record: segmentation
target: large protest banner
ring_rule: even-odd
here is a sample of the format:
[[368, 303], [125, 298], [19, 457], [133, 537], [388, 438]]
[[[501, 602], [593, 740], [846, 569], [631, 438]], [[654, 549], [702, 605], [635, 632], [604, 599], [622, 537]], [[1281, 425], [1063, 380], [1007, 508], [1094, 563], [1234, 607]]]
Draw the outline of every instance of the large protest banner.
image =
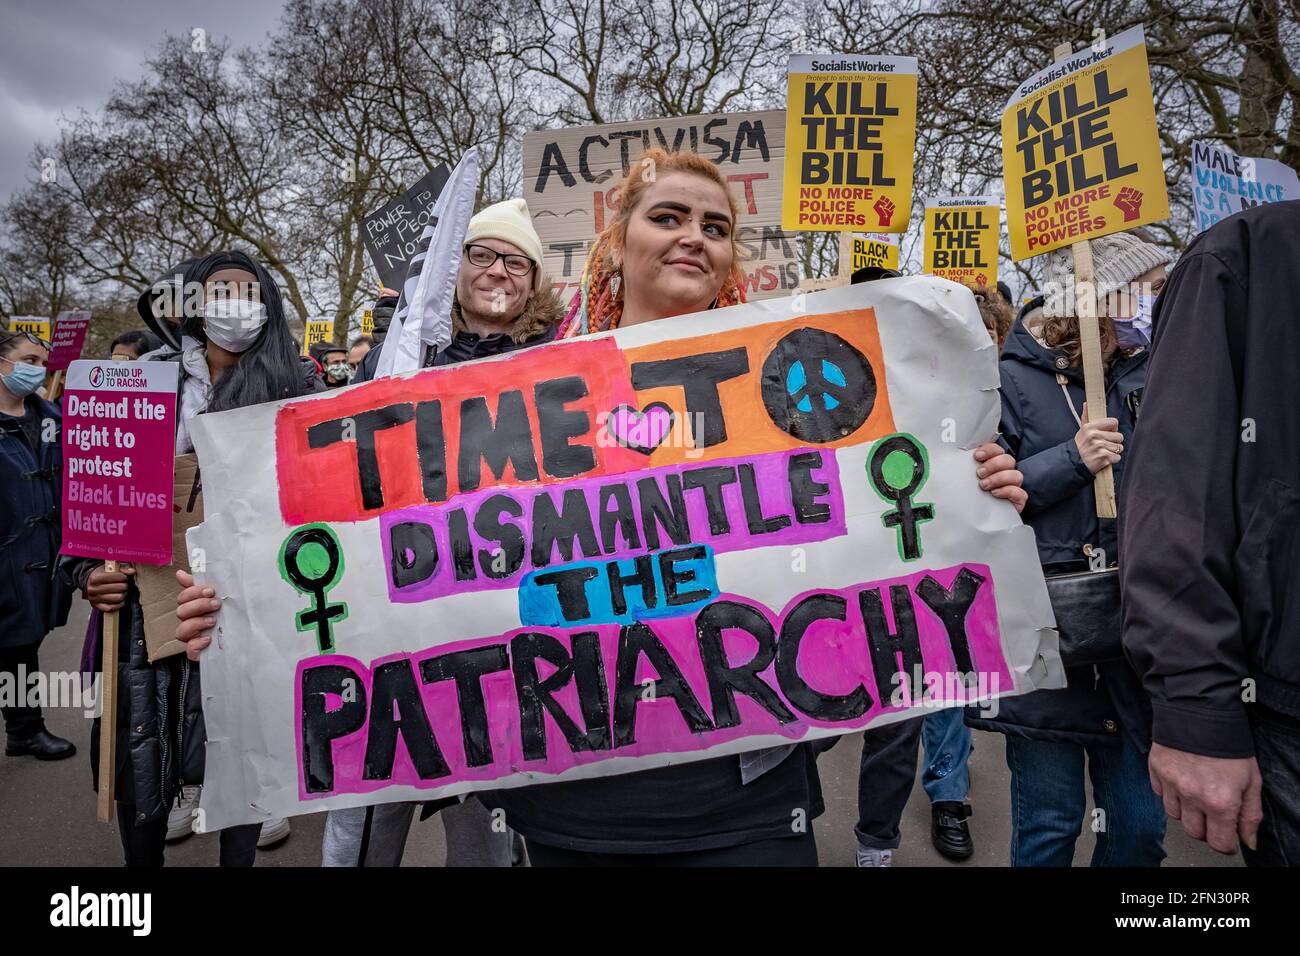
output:
[[1279, 161], [1263, 158], [1242, 157], [1225, 146], [1195, 140], [1193, 144], [1192, 166], [1197, 232], [1202, 231], [1224, 218], [1256, 205], [1300, 199], [1300, 178], [1295, 169]]
[[565, 303], [578, 286], [588, 249], [617, 210], [618, 185], [636, 160], [649, 148], [693, 149], [722, 168], [740, 204], [739, 240], [750, 299], [786, 294], [799, 283], [799, 237], [783, 232], [780, 224], [785, 131], [785, 111], [773, 110], [659, 119], [528, 133], [523, 137], [523, 193], [544, 248], [546, 272]]
[[924, 241], [923, 272], [972, 286], [993, 287], [997, 282], [998, 251], [1000, 228], [1000, 204], [995, 196], [939, 196], [927, 200], [924, 217]]
[[918, 71], [915, 57], [815, 54], [791, 56], [789, 64], [784, 197], [781, 224], [787, 230], [906, 232], [912, 199]]
[[919, 706], [973, 702], [1064, 683], [1033, 535], [1009, 506], [978, 490], [970, 449], [998, 430], [997, 358], [969, 291], [942, 279], [915, 276], [683, 316], [452, 367], [423, 370], [322, 395], [198, 417], [193, 432], [204, 479], [205, 519], [186, 539], [224, 604], [203, 667], [208, 758], [202, 802], [207, 829], [280, 815], [619, 773], [835, 734], [901, 719]]
[[36, 316], [20, 316], [16, 315], [10, 317], [9, 330], [13, 332], [30, 332], [48, 342], [51, 336], [51, 324], [49, 319]]
[[433, 207], [451, 172], [446, 164], [439, 164], [403, 194], [363, 220], [363, 241], [382, 286], [400, 290], [411, 259], [419, 250], [419, 238], [431, 218]]
[[1013, 258], [1020, 260], [1077, 242], [1165, 219], [1170, 215], [1143, 30], [1140, 26], [1063, 57], [1018, 85], [1001, 116], [1007, 221]]

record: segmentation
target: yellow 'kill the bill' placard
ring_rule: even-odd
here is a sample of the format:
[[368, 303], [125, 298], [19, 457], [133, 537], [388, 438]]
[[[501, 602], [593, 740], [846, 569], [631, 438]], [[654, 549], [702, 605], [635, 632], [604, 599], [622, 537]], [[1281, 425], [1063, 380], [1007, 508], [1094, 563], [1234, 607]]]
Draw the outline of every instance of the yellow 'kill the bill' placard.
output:
[[994, 286], [997, 282], [998, 248], [1000, 228], [1000, 205], [995, 196], [943, 196], [930, 198], [925, 206], [923, 272], [971, 286]]
[[784, 230], [905, 232], [908, 224], [912, 194], [918, 72], [916, 58], [837, 54], [792, 55], [789, 65], [785, 168], [781, 223]]
[[50, 319], [36, 316], [11, 316], [9, 325], [11, 332], [29, 332], [48, 342], [51, 338], [51, 324]]
[[1020, 260], [1081, 241], [1166, 219], [1169, 213], [1143, 29], [1139, 26], [1061, 59], [1019, 85], [1003, 113], [1002, 126], [1007, 220], [1013, 258]]
[[852, 261], [852, 272], [869, 267], [899, 270], [900, 250], [896, 234], [880, 233], [853, 234]]
[[303, 347], [303, 355], [309, 355], [310, 347], [315, 344], [332, 340], [334, 323], [332, 319], [324, 320], [308, 320], [306, 324]]

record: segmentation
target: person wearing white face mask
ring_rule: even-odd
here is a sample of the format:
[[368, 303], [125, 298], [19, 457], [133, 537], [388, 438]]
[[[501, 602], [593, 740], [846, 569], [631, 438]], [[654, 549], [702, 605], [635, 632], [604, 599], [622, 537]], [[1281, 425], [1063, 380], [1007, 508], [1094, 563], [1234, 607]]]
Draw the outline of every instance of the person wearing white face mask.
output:
[[[176, 454], [193, 452], [192, 431], [195, 416], [322, 390], [314, 364], [296, 352], [275, 281], [262, 265], [241, 252], [219, 252], [180, 266], [180, 296], [170, 288], [174, 277], [166, 276], [137, 305], [147, 324], [167, 340], [168, 347], [150, 355], [149, 361], [173, 361], [180, 364]], [[109, 573], [95, 561], [71, 559], [71, 573], [96, 612], [118, 611], [121, 630], [115, 783], [119, 827], [127, 866], [162, 866], [165, 840], [190, 833], [190, 819], [203, 774], [204, 738], [198, 667], [181, 654], [152, 664], [147, 660], [140, 603], [131, 568]], [[256, 848], [288, 836], [286, 820], [221, 831], [221, 865], [252, 866]], [[88, 633], [90, 661], [100, 657], [98, 629]], [[98, 720], [92, 738], [92, 770], [98, 767]]]
[[36, 393], [45, 380], [49, 346], [31, 333], [0, 331], [0, 486], [4, 493], [0, 497], [0, 684], [18, 688], [22, 698], [1, 704], [6, 733], [5, 755], [51, 760], [73, 756], [75, 745], [47, 731], [38, 702], [25, 699], [26, 676], [39, 671], [38, 650], [46, 634], [66, 621], [70, 592], [56, 572], [60, 530], [61, 467], [60, 411]]

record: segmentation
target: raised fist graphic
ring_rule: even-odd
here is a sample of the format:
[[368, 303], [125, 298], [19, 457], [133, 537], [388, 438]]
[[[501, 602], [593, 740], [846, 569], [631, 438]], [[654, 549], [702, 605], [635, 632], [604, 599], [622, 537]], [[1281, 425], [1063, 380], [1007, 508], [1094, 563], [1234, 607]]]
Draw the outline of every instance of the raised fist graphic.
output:
[[878, 214], [880, 226], [886, 226], [890, 225], [891, 219], [896, 207], [893, 201], [883, 196], [875, 203], [873, 208]]
[[1130, 222], [1139, 218], [1141, 205], [1144, 197], [1142, 192], [1132, 187], [1123, 187], [1114, 200], [1114, 205], [1124, 213], [1124, 222]]

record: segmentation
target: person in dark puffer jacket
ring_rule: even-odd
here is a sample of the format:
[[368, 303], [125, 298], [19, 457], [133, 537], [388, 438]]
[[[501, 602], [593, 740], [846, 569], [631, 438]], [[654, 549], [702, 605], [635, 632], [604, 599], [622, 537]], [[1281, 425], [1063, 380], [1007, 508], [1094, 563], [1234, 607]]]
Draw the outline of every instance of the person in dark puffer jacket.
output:
[[[162, 866], [169, 814], [180, 786], [203, 782], [204, 738], [198, 666], [181, 654], [149, 664], [139, 597], [130, 566], [110, 573], [97, 561], [73, 558], [66, 563], [70, 574], [97, 612], [119, 611], [118, 696], [116, 762], [113, 786], [126, 866]], [[188, 308], [178, 324], [162, 322], [154, 310], [155, 296], [142, 296], [139, 308], [143, 317], [171, 346], [150, 354], [145, 360], [180, 363], [176, 453], [193, 452], [190, 434], [195, 416], [323, 390], [313, 363], [298, 355], [287, 326], [278, 289], [269, 271], [243, 252], [218, 252], [179, 266], [184, 290], [204, 288], [202, 311]], [[257, 824], [221, 831], [221, 865], [252, 865], [261, 826]], [[102, 625], [96, 621], [86, 657], [97, 670], [102, 666]], [[98, 789], [99, 720], [92, 729], [92, 772]], [[162, 299], [166, 281], [155, 284], [159, 311], [167, 311]], [[188, 302], [184, 295], [170, 300]]]
[[[1046, 295], [1028, 303], [1008, 338], [1001, 355], [1002, 442], [1018, 459], [1028, 500], [1022, 517], [1034, 530], [1044, 572], [1049, 575], [1089, 570], [1091, 555], [1112, 566], [1118, 555], [1115, 519], [1097, 518], [1092, 478], [1106, 463], [1112, 466], [1116, 487], [1122, 485], [1126, 454], [1137, 422], [1148, 356], [1145, 313], [1164, 280], [1167, 253], [1135, 233], [1119, 233], [1093, 241], [1107, 401], [1106, 417], [1085, 409], [1078, 322], [1073, 313], [1073, 262], [1069, 249], [1048, 253]], [[978, 718], [968, 709], [968, 725], [1005, 734], [1012, 793], [1012, 866], [1069, 866], [1085, 817], [1085, 755], [1098, 810], [1092, 866], [1157, 866], [1164, 857], [1165, 814], [1149, 786], [1146, 758], [1150, 745], [1151, 706], [1132, 667], [1118, 654], [1115, 659], [1095, 666], [1067, 667], [1068, 687], [1000, 700], [996, 717]]]

